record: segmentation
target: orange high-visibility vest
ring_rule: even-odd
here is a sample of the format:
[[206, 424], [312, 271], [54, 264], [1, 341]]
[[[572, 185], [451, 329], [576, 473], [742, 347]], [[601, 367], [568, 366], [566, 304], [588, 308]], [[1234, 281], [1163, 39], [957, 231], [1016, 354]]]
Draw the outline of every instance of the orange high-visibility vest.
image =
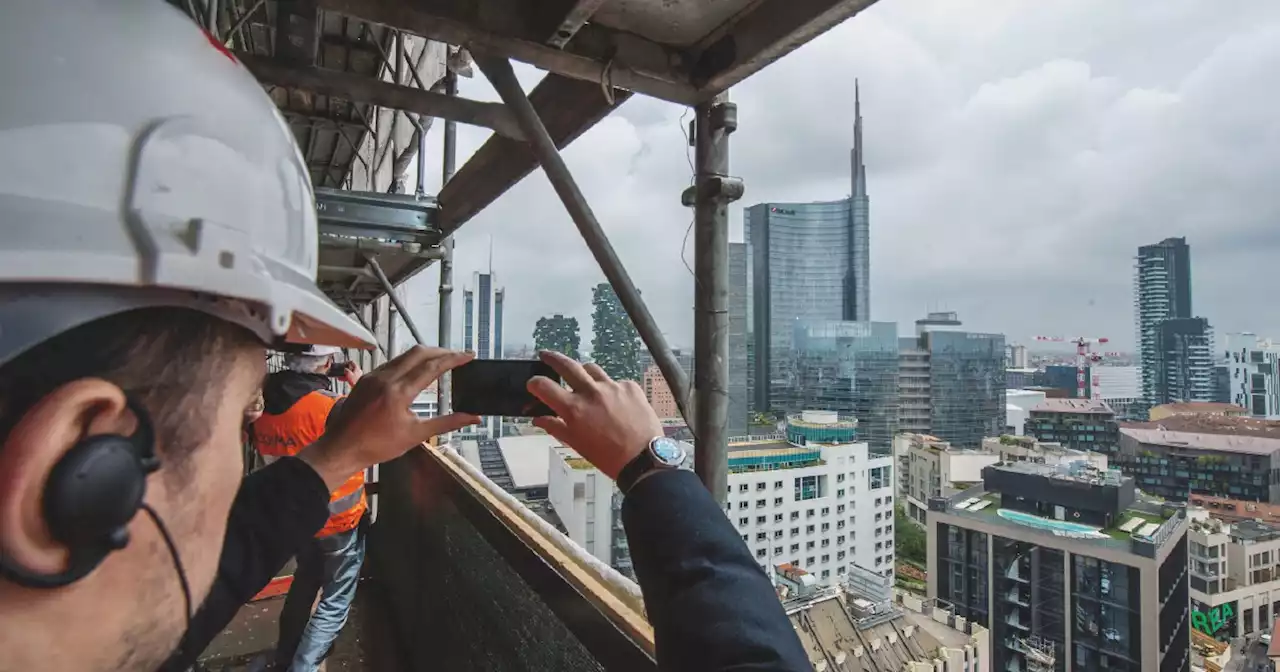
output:
[[[282, 414], [276, 415], [265, 413], [254, 423], [253, 430], [255, 446], [262, 455], [275, 458], [296, 455], [301, 449], [317, 440], [324, 432], [326, 420], [337, 399], [319, 391], [313, 391], [300, 398], [295, 404]], [[331, 493], [329, 506], [330, 518], [316, 536], [322, 537], [355, 529], [367, 509], [364, 470], [353, 475], [340, 487]]]

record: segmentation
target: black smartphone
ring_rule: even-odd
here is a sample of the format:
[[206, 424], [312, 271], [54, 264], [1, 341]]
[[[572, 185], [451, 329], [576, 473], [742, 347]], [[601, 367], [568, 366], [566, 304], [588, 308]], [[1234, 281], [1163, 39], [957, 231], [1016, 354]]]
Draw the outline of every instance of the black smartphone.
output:
[[499, 360], [477, 359], [451, 370], [453, 411], [481, 415], [519, 417], [554, 416], [553, 411], [527, 391], [527, 381], [538, 374], [559, 383], [560, 376], [548, 365], [539, 360]]
[[326, 372], [326, 377], [335, 378], [342, 378], [346, 373], [347, 364], [344, 360], [343, 362], [336, 362], [332, 363]]

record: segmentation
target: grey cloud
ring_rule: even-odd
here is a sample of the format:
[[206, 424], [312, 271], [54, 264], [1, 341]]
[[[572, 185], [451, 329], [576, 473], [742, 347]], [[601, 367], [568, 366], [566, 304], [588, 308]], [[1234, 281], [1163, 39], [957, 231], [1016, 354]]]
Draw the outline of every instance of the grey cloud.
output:
[[[1197, 309], [1220, 331], [1248, 329], [1280, 337], [1280, 315], [1271, 307], [1270, 262], [1280, 250], [1280, 198], [1275, 187], [1280, 164], [1280, 5], [1242, 0], [1117, 3], [1100, 0], [954, 2], [950, 0], [885, 0], [734, 89], [741, 129], [732, 137], [732, 172], [745, 178], [748, 196], [731, 210], [733, 236], [741, 237], [741, 206], [767, 200], [835, 199], [847, 195], [854, 77], [861, 81], [872, 211], [872, 302], [874, 319], [899, 321], [902, 332], [930, 306], [955, 308], [968, 325], [1025, 341], [1035, 333], [1107, 335], [1124, 348], [1132, 343], [1132, 258], [1138, 245], [1185, 234], [1191, 243]], [[692, 278], [680, 256], [692, 213], [679, 205], [679, 193], [690, 182], [689, 153], [681, 129], [682, 108], [638, 97], [572, 146], [564, 155], [670, 341], [692, 344]], [[556, 312], [577, 316], [589, 344], [590, 286], [604, 278], [541, 172], [535, 173], [463, 229], [458, 237], [458, 286], [487, 263], [489, 235], [494, 237], [494, 265], [508, 291], [508, 342], [528, 342], [537, 317]], [[414, 280], [406, 291], [424, 328], [434, 331], [435, 270]], [[459, 134], [463, 158], [483, 142], [485, 133], [463, 127]], [[482, 78], [462, 82], [464, 96], [496, 100]], [[521, 67], [521, 81], [530, 89], [540, 73]], [[439, 156], [439, 134], [431, 134], [431, 156]]]

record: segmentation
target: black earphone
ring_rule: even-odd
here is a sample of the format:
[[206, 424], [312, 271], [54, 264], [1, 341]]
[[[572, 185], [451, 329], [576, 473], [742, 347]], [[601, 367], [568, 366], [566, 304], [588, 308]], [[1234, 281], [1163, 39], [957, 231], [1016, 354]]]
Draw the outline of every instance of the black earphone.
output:
[[154, 432], [149, 414], [136, 399], [127, 395], [126, 404], [136, 418], [137, 428], [131, 436], [103, 435], [88, 437], [71, 448], [52, 469], [44, 489], [42, 503], [46, 522], [54, 538], [69, 548], [70, 559], [65, 571], [53, 574], [40, 573], [21, 566], [0, 552], [0, 576], [24, 587], [45, 589], [62, 587], [78, 581], [97, 568], [111, 552], [124, 548], [129, 542], [128, 525], [140, 510], [145, 511], [157, 526], [174, 561], [186, 602], [188, 621], [191, 616], [191, 599], [187, 581], [172, 538], [154, 510], [144, 502], [147, 476], [160, 468], [160, 461], [156, 454]]

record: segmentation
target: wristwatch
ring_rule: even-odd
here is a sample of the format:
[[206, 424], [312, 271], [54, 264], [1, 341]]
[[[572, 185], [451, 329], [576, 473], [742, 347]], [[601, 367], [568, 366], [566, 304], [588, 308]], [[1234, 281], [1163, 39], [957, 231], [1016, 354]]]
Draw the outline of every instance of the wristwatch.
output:
[[618, 488], [625, 496], [640, 478], [652, 471], [664, 469], [676, 469], [683, 465], [687, 457], [686, 451], [679, 442], [664, 436], [660, 436], [652, 439], [646, 448], [620, 471], [617, 481]]

